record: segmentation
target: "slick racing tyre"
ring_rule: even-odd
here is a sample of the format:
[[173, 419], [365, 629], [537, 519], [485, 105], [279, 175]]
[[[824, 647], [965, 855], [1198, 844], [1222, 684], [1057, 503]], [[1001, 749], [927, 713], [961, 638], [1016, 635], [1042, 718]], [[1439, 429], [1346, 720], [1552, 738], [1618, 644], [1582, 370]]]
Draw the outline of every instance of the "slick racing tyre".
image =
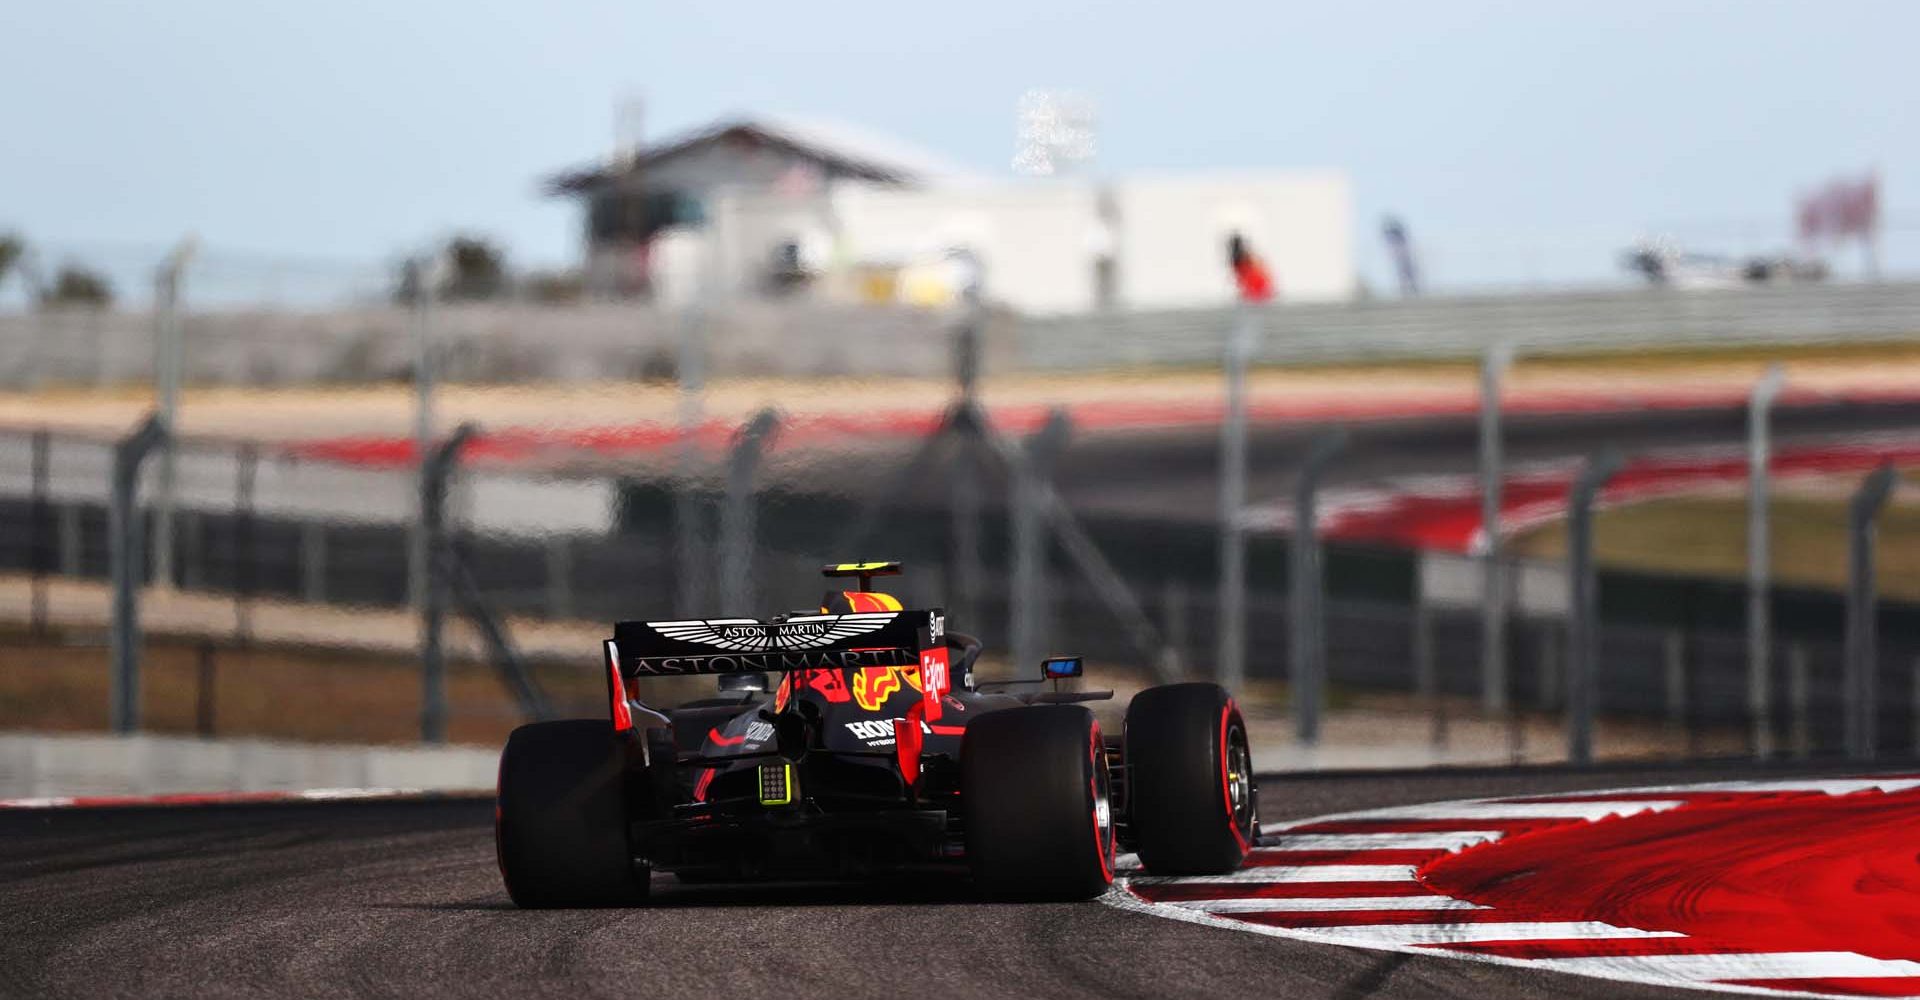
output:
[[626, 747], [615, 736], [608, 720], [570, 720], [525, 724], [512, 732], [500, 760], [496, 813], [496, 847], [499, 866], [510, 897], [518, 906], [533, 908], [607, 906], [641, 902], [648, 892], [645, 875], [636, 873], [628, 847], [624, 785], [626, 777]]
[[1108, 773], [1098, 724], [1090, 710], [1073, 704], [1005, 709], [976, 718], [966, 729], [961, 753], [966, 853], [975, 884], [993, 897], [1077, 901], [1102, 894], [1111, 882], [1115, 839], [1108, 793]]
[[1224, 874], [1239, 868], [1257, 832], [1255, 792], [1246, 727], [1229, 693], [1215, 683], [1186, 683], [1149, 688], [1133, 698], [1126, 715], [1124, 738], [1130, 833], [1144, 868], [1156, 874]]

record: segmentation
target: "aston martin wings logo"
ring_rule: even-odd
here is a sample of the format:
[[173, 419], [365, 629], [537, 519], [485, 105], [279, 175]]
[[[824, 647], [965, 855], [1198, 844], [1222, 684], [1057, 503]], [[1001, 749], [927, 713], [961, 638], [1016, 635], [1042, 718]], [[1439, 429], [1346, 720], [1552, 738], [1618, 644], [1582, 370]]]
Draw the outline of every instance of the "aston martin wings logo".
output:
[[898, 616], [899, 612], [865, 612], [834, 615], [795, 616], [778, 623], [767, 623], [747, 618], [646, 622], [648, 627], [663, 636], [735, 652], [776, 652], [808, 650], [828, 646], [880, 629]]

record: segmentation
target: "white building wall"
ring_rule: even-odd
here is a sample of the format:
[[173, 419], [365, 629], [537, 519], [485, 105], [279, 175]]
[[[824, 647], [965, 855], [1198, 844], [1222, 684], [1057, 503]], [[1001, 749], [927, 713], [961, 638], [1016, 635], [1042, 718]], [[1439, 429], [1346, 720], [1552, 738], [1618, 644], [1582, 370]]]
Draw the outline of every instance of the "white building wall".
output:
[[1119, 255], [1122, 304], [1129, 308], [1150, 309], [1204, 307], [1231, 301], [1236, 292], [1227, 261], [1227, 239], [1234, 231], [1242, 234], [1270, 269], [1282, 301], [1324, 301], [1350, 298], [1354, 290], [1351, 195], [1345, 176], [1330, 173], [1211, 175], [1127, 179], [1114, 184], [1120, 222]]
[[971, 249], [982, 264], [986, 296], [1029, 312], [1074, 312], [1090, 308], [1093, 296], [1093, 267], [1087, 250], [1096, 221], [1093, 189], [1081, 184], [1030, 184], [951, 188], [927, 191], [850, 190], [836, 193], [835, 208], [844, 237], [859, 258], [889, 258], [905, 263], [934, 259], [951, 247]]
[[[725, 294], [754, 294], [756, 278], [780, 242], [811, 237], [831, 243], [836, 267], [910, 265], [936, 260], [948, 248], [967, 247], [981, 259], [988, 298], [1031, 314], [1081, 313], [1096, 308], [1096, 261], [1103, 246], [1117, 257], [1119, 307], [1137, 309], [1204, 307], [1230, 302], [1235, 292], [1224, 249], [1229, 233], [1241, 232], [1273, 271], [1285, 301], [1321, 301], [1347, 299], [1354, 291], [1351, 195], [1344, 175], [1326, 172], [1148, 177], [1111, 182], [1118, 224], [1111, 240], [1102, 239], [1098, 185], [1086, 180], [1050, 180], [955, 186], [913, 191], [850, 183], [834, 184], [824, 198], [792, 198], [764, 192], [731, 192], [714, 200], [720, 208], [705, 238], [718, 239]], [[828, 294], [843, 294], [850, 285], [829, 281]]]

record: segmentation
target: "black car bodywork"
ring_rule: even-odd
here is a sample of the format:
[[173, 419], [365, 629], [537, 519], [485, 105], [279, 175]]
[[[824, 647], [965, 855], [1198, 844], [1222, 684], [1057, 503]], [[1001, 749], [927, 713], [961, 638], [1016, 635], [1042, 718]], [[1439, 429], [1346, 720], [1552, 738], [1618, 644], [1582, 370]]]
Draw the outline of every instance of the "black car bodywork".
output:
[[[1107, 734], [1082, 703], [1110, 699], [1114, 692], [1060, 690], [1081, 672], [1077, 658], [1052, 658], [1032, 679], [982, 682], [973, 676], [982, 643], [949, 629], [942, 609], [910, 609], [868, 587], [872, 575], [899, 571], [896, 563], [828, 566], [828, 576], [860, 576], [861, 590], [829, 594], [820, 612], [749, 618], [622, 621], [604, 645], [610, 720], [537, 723], [518, 729], [503, 753], [497, 843], [509, 892], [526, 906], [643, 899], [651, 872], [673, 872], [684, 882], [853, 878], [908, 871], [968, 871], [988, 890], [1081, 898], [1106, 886], [1117, 851], [1138, 849], [1149, 866], [1165, 871], [1227, 871], [1238, 865], [1257, 829], [1245, 728], [1230, 695], [1211, 684], [1168, 685], [1136, 695], [1120, 734]], [[662, 710], [635, 697], [648, 678], [719, 675], [723, 694]]]

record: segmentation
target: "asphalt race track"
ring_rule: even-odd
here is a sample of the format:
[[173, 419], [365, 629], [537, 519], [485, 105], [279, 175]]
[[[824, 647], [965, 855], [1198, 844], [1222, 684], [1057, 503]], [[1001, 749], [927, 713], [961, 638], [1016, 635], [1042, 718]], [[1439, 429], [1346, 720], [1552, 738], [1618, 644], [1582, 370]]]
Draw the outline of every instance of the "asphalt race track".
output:
[[[0, 811], [0, 997], [306, 996], [481, 997], [511, 996], [888, 997], [904, 996], [1131, 997], [1680, 997], [1698, 994], [1519, 968], [1272, 938], [1153, 917], [1100, 904], [1022, 905], [976, 903], [962, 885], [695, 889], [659, 878], [654, 905], [635, 910], [534, 912], [512, 909], [501, 888], [492, 855], [489, 800], [466, 800]], [[1267, 778], [1261, 784], [1263, 822], [1438, 800], [1810, 774], [1872, 773], [1837, 765], [1794, 770], [1733, 765]]]

